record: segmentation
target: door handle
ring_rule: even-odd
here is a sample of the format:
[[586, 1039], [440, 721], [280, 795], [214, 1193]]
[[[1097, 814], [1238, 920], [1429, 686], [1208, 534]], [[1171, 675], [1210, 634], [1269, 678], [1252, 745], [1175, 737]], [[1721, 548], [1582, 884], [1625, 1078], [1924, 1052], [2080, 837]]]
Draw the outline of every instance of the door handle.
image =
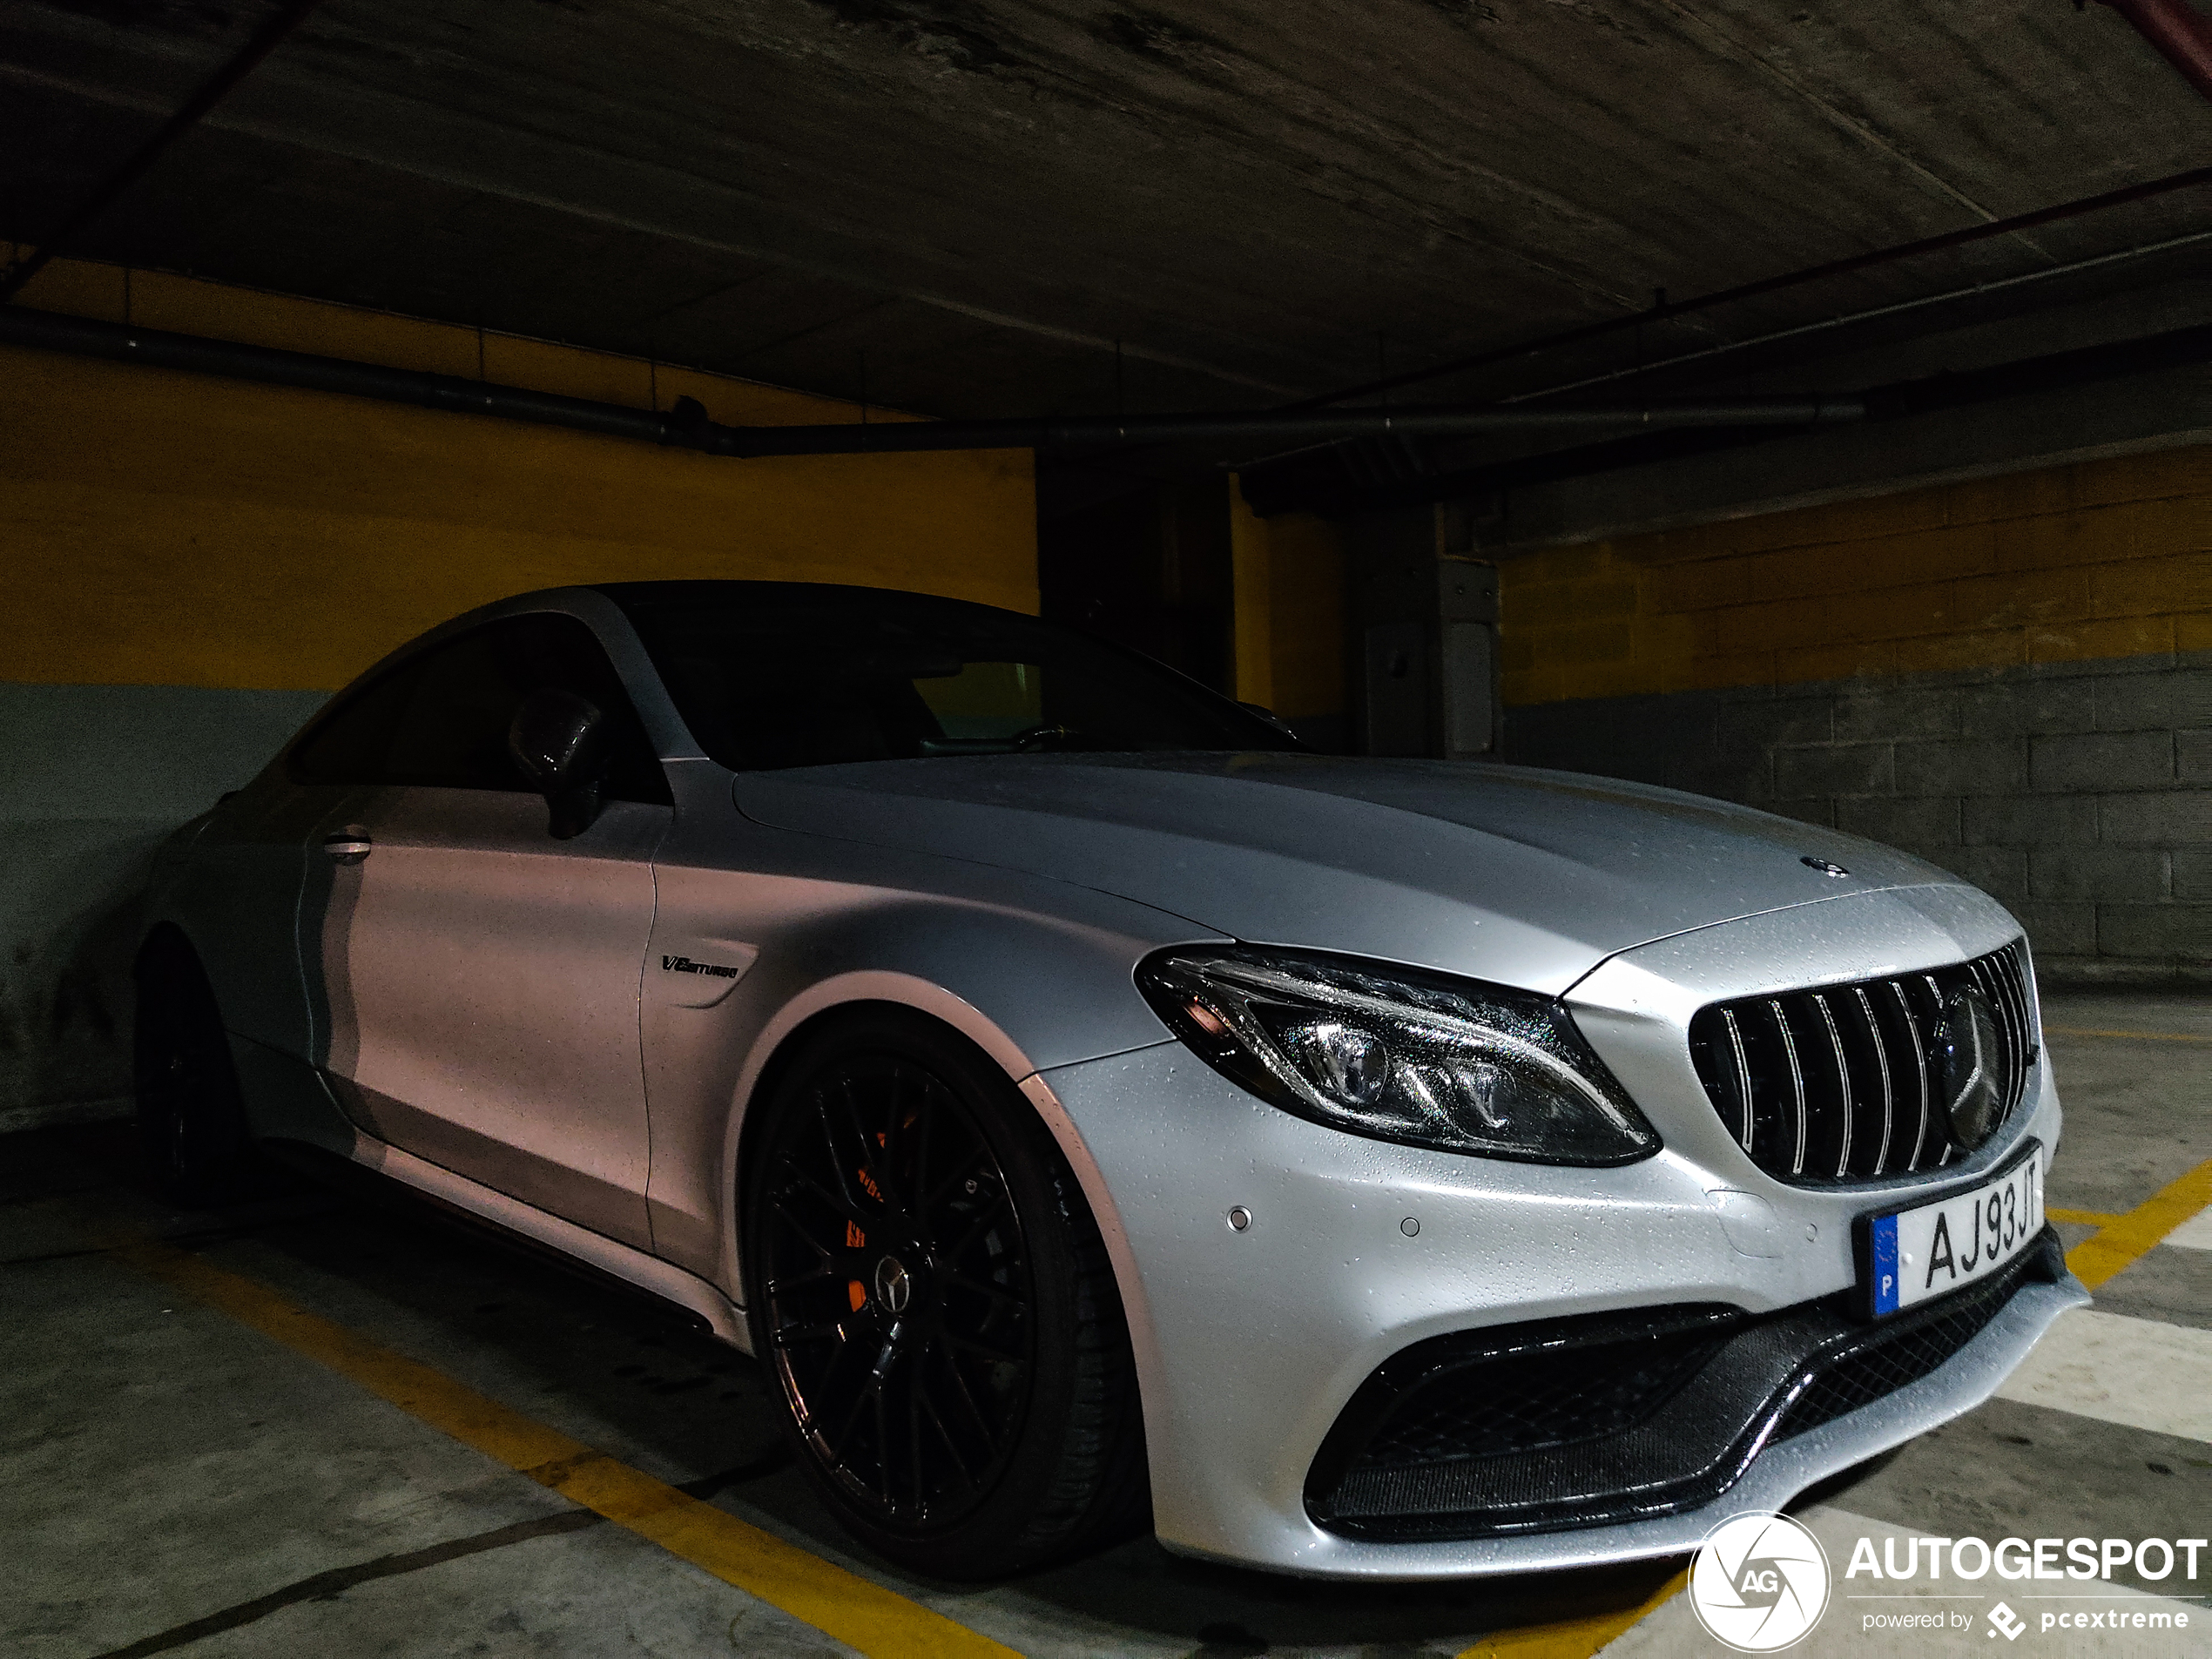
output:
[[363, 861], [373, 849], [373, 841], [368, 832], [357, 826], [350, 826], [325, 836], [323, 848], [334, 862], [341, 866], [356, 865]]

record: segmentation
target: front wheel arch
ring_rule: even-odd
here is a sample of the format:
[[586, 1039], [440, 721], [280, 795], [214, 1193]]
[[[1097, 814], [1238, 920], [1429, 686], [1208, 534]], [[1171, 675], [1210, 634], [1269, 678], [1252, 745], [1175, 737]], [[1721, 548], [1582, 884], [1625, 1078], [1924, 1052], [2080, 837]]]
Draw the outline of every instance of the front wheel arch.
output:
[[[720, 1282], [740, 1303], [745, 1296], [743, 1184], [756, 1121], [752, 1107], [763, 1099], [807, 1033], [824, 1022], [854, 1017], [878, 1007], [922, 1016], [948, 1028], [988, 1057], [1023, 1095], [1073, 1170], [1107, 1249], [1143, 1379], [1161, 1376], [1143, 1279], [1113, 1193], [1082, 1134], [1021, 1044], [984, 1010], [934, 980], [908, 972], [849, 970], [815, 981], [784, 1001], [749, 1044], [724, 1129], [718, 1190], [724, 1210], [718, 1221]], [[1172, 1041], [1163, 1026], [1158, 1039]]]
[[[781, 1391], [786, 1358], [769, 1328], [772, 1312], [762, 1288], [772, 1269], [772, 1231], [786, 1214], [781, 1199], [771, 1211], [766, 1198], [794, 1133], [810, 1134], [813, 1117], [798, 1102], [810, 1074], [846, 1079], [887, 1060], [935, 1072], [958, 1109], [984, 1125], [991, 1171], [1027, 1195], [1012, 1214], [1018, 1227], [1050, 1232], [1042, 1257], [1065, 1259], [1040, 1291], [1057, 1305], [1039, 1316], [1073, 1344], [1038, 1352], [1036, 1375], [1086, 1376], [1076, 1397], [1055, 1393], [1037, 1420], [1042, 1439], [1025, 1441], [1025, 1466], [1000, 1469], [1001, 1492], [1038, 1494], [1037, 1518], [1009, 1532], [1010, 1517], [1028, 1517], [1028, 1508], [1001, 1501], [985, 1505], [972, 1526], [954, 1526], [939, 1535], [900, 1535], [895, 1525], [823, 1494], [849, 1528], [879, 1551], [910, 1568], [954, 1577], [993, 1576], [1118, 1536], [1140, 1524], [1149, 1507], [1139, 1385], [1126, 1323], [1117, 1253], [1108, 1250], [1082, 1184], [1052, 1126], [1004, 1065], [954, 1027], [904, 1002], [867, 1000], [828, 1008], [791, 1029], [759, 1074], [743, 1130], [733, 1233], [748, 1264], [743, 1284], [757, 1355]], [[1070, 1474], [1069, 1464], [1042, 1487], [1042, 1447], [1055, 1459], [1086, 1459], [1087, 1475]], [[818, 1486], [834, 1486], [836, 1471], [808, 1466]], [[1069, 1408], [1064, 1439], [1045, 1428]], [[874, 1305], [853, 1300], [853, 1314], [878, 1316]], [[979, 1555], [974, 1536], [987, 1534], [996, 1541]], [[806, 1435], [796, 1434], [798, 1454], [808, 1457]]]
[[[868, 970], [843, 973], [815, 982], [784, 1003], [755, 1035], [738, 1078], [723, 1143], [719, 1189], [728, 1208], [722, 1222], [724, 1270], [732, 1288], [745, 1284], [743, 1194], [746, 1165], [756, 1127], [755, 1104], [769, 1097], [779, 1076], [812, 1034], [826, 1023], [864, 1017], [874, 1010], [890, 1010], [926, 1019], [952, 1033], [981, 1053], [1017, 1087], [1036, 1074], [1026, 1054], [1001, 1028], [969, 1002], [928, 980], [906, 973]], [[1046, 1123], [1089, 1193], [1093, 1183], [1087, 1153], [1079, 1142], [1071, 1144], [1061, 1124]]]

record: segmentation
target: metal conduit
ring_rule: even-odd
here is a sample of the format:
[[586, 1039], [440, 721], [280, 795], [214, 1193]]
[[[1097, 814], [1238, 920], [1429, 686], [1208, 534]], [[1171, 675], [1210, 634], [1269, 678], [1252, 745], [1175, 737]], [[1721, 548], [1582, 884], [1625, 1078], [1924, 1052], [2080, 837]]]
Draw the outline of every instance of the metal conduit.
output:
[[1804, 427], [1862, 420], [1865, 407], [1858, 398], [1798, 397], [1570, 408], [1514, 406], [930, 421], [803, 426], [736, 427], [712, 422], [698, 401], [681, 397], [669, 412], [656, 412], [445, 375], [229, 342], [11, 307], [0, 309], [0, 343], [530, 422], [739, 458], [1017, 448], [1052, 451], [1107, 448], [1137, 443], [1345, 439], [1390, 435], [1447, 436], [1501, 431], [1568, 430], [1632, 427]]
[[2155, 242], [1878, 307], [1828, 317], [1811, 322], [1681, 352], [1626, 368], [1612, 370], [1514, 395], [1507, 402], [1561, 395], [1782, 341], [1819, 334], [1858, 324], [2022, 287], [2054, 279], [2107, 267], [2212, 241], [2212, 231], [2198, 231]]
[[2056, 223], [2175, 192], [2212, 185], [2212, 167], [2202, 167], [2094, 196], [1746, 283], [1688, 300], [1663, 304], [1532, 340], [1524, 341], [1399, 373], [1287, 405], [1290, 409], [1305, 409], [1387, 392], [1420, 382], [1518, 360], [1778, 292]]

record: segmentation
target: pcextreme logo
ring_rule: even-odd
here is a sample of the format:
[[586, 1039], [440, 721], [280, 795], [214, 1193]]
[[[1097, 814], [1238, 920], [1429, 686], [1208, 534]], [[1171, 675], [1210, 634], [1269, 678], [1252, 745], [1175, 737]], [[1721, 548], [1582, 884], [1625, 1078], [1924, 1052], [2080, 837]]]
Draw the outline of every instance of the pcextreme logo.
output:
[[1793, 1645], [1812, 1629], [1824, 1612], [1830, 1595], [1831, 1573], [1824, 1548], [1810, 1531], [1789, 1517], [1769, 1512], [1750, 1512], [1730, 1518], [1707, 1535], [1692, 1565], [1688, 1595], [1696, 1616], [1707, 1633], [1728, 1647], [1745, 1653], [1770, 1653]]

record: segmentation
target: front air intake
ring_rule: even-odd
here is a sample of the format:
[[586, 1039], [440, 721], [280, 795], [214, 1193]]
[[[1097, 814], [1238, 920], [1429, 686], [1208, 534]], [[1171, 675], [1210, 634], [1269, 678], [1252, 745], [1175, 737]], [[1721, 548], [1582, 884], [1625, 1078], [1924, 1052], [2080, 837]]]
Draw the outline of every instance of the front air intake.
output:
[[1927, 1379], [1979, 1338], [2028, 1280], [2058, 1284], [2067, 1272], [2057, 1234], [2047, 1227], [2038, 1242], [1992, 1278], [1869, 1325], [1855, 1314], [1848, 1292], [1756, 1316], [1722, 1305], [1679, 1305], [1512, 1325], [1427, 1339], [1388, 1359], [1352, 1395], [1310, 1467], [1305, 1492], [1309, 1515], [1330, 1532], [1377, 1542], [1467, 1540], [1635, 1522], [1713, 1504], [1770, 1445], [1817, 1428]]
[[1723, 1123], [1759, 1168], [1787, 1183], [1808, 1185], [1882, 1178], [1943, 1167], [1989, 1138], [2018, 1107], [2040, 1052], [2024, 942], [2017, 941], [1973, 961], [1924, 972], [1744, 999], [1704, 1008], [1691, 1021], [1689, 1041], [1696, 1070]]

